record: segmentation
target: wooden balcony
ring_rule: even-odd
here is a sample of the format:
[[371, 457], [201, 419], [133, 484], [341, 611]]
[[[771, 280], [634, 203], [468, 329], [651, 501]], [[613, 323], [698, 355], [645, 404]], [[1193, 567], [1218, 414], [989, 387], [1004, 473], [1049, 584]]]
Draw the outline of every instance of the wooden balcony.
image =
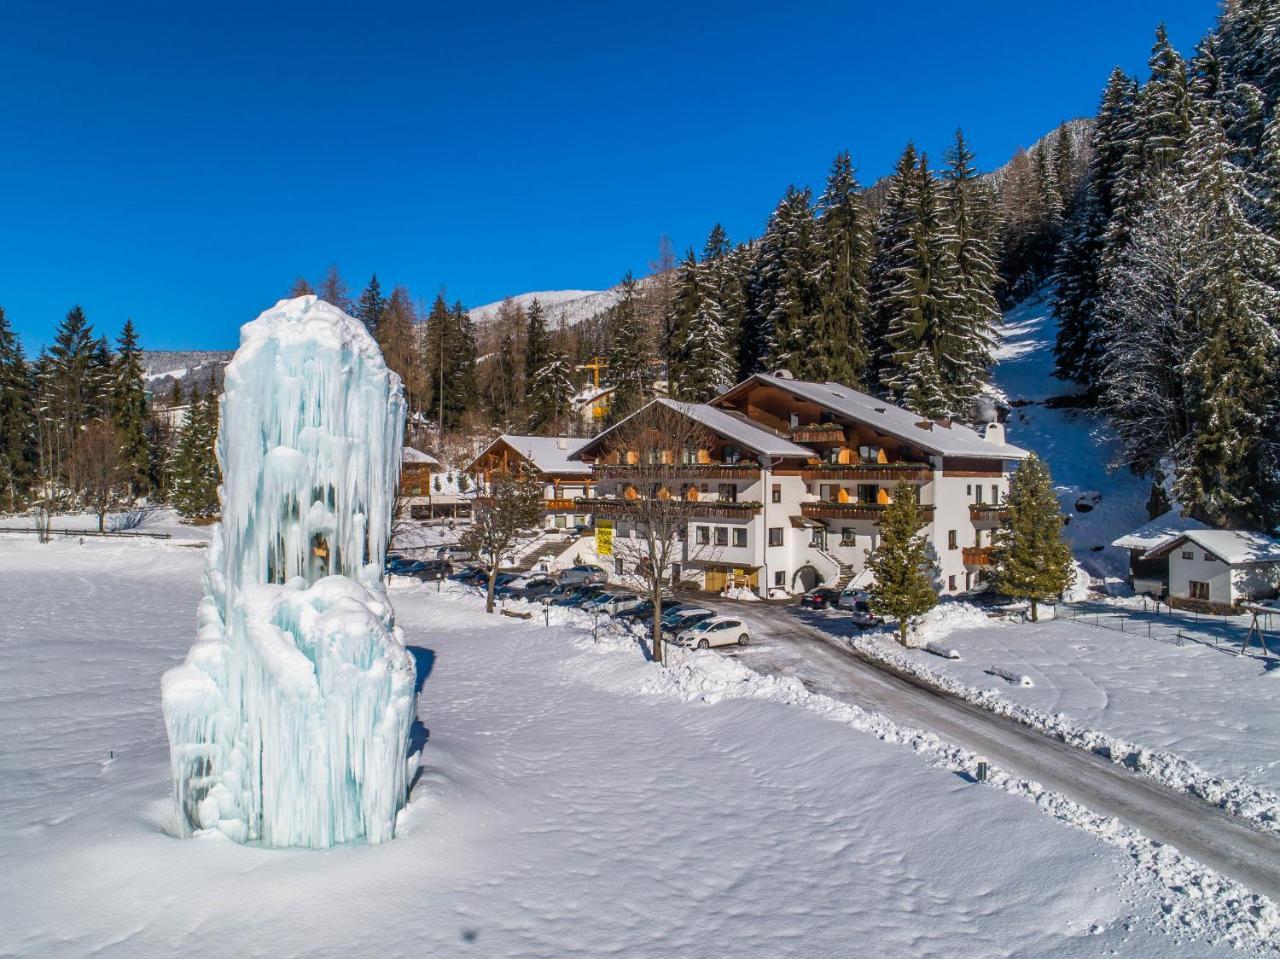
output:
[[[575, 499], [549, 499], [544, 501], [544, 510], [551, 512], [570, 512], [578, 509], [578, 501]], [[590, 502], [589, 498], [586, 502]]]
[[[690, 518], [711, 517], [738, 519], [748, 518], [760, 512], [762, 505], [758, 502], [734, 502], [714, 500], [702, 500], [692, 501], [673, 498], [659, 501], [664, 509], [677, 510]], [[577, 500], [577, 509], [592, 513], [598, 518], [643, 518], [653, 501], [641, 499], [618, 499], [597, 498]]]
[[805, 482], [824, 482], [834, 480], [849, 480], [863, 482], [878, 481], [895, 482], [902, 481], [923, 483], [932, 480], [932, 469], [928, 464], [918, 463], [853, 463], [851, 464], [822, 464], [806, 468], [802, 474]]
[[728, 479], [751, 480], [758, 478], [761, 468], [757, 462], [746, 461], [735, 463], [682, 463], [660, 464], [595, 464], [592, 468], [595, 479], [628, 479], [651, 480], [657, 477], [700, 479]]
[[983, 547], [962, 547], [962, 557], [965, 567], [988, 568], [994, 564], [994, 548], [989, 546]]
[[971, 520], [975, 525], [988, 526], [1000, 526], [1009, 519], [1009, 507], [992, 504], [970, 504], [969, 511]]
[[834, 424], [829, 426], [825, 425], [818, 425], [793, 427], [790, 431], [790, 437], [793, 442], [812, 444], [845, 444], [846, 436], [844, 428]]
[[[880, 522], [890, 504], [868, 503], [841, 503], [829, 501], [801, 503], [801, 513], [805, 518], [822, 519], [868, 520]], [[932, 520], [934, 505], [919, 505], [919, 509], [927, 522]]]

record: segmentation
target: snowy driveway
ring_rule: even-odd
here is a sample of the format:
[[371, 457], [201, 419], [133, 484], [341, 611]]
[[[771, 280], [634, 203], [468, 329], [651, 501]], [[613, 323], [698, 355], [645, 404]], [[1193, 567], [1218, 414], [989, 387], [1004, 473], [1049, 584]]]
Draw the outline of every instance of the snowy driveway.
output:
[[902, 676], [802, 621], [795, 606], [714, 601], [746, 618], [753, 626], [753, 645], [731, 653], [747, 666], [765, 674], [797, 677], [810, 689], [939, 734], [982, 755], [995, 764], [1043, 784], [1102, 815], [1110, 815], [1273, 898], [1280, 899], [1280, 836], [1261, 832], [1196, 799], [1164, 788], [1154, 781], [918, 681]]

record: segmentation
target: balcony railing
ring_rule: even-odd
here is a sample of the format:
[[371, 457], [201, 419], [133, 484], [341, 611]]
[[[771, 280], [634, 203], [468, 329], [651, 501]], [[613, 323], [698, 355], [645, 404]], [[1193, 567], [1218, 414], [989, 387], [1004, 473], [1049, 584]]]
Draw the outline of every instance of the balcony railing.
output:
[[[804, 517], [818, 519], [837, 519], [881, 521], [890, 504], [874, 503], [842, 503], [829, 501], [801, 503], [801, 512]], [[917, 507], [928, 522], [933, 517], [934, 505], [921, 505]]]
[[[713, 500], [690, 501], [673, 497], [656, 501], [666, 508], [671, 508], [691, 517], [747, 518], [758, 513], [763, 505], [758, 502], [736, 502]], [[630, 517], [642, 518], [645, 512], [653, 508], [654, 500], [638, 499], [619, 499], [595, 498], [578, 500], [577, 504], [583, 511], [592, 512], [597, 518]]]
[[596, 464], [592, 467], [594, 477], [598, 479], [619, 478], [652, 478], [655, 474], [665, 476], [686, 476], [711, 479], [752, 479], [758, 476], [761, 468], [758, 463], [751, 461], [743, 461], [735, 463], [681, 463], [659, 464]]
[[816, 425], [792, 427], [790, 431], [790, 438], [796, 443], [827, 444], [844, 443], [846, 439], [845, 429], [837, 424], [825, 425], [819, 424]]
[[971, 521], [976, 524], [997, 525], [1005, 523], [1009, 518], [1009, 510], [1007, 506], [1001, 506], [993, 504], [970, 504], [969, 509]]
[[843, 479], [862, 481], [888, 481], [929, 482], [932, 478], [932, 469], [928, 464], [918, 463], [855, 463], [847, 464], [823, 463], [806, 468], [802, 476], [806, 482], [818, 482]]
[[[544, 501], [544, 508], [548, 511], [572, 511], [577, 509], [578, 499], [570, 498], [562, 498], [560, 499], [548, 499]], [[592, 502], [589, 498], [585, 502]]]
[[976, 567], [988, 567], [994, 564], [994, 548], [989, 546], [982, 547], [962, 547], [962, 558], [965, 566]]

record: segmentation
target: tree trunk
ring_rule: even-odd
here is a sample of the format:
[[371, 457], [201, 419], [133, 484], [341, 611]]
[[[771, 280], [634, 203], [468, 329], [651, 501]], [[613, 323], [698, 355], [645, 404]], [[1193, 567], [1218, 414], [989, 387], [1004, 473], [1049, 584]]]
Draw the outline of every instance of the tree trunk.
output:
[[104, 510], [98, 512], [98, 533], [105, 533], [105, 519], [106, 511]]
[[486, 612], [490, 614], [494, 613], [494, 603], [495, 585], [497, 573], [497, 563], [495, 562], [488, 577], [486, 600]]
[[1037, 601], [1034, 597], [1030, 599], [1031, 621], [1033, 622], [1038, 622], [1038, 606]]
[[652, 641], [652, 658], [655, 663], [663, 664], [663, 642], [661, 634], [661, 619], [662, 615], [661, 592], [660, 588], [653, 591], [652, 598], [653, 604]]
[[900, 620], [898, 628], [900, 645], [907, 646], [907, 640], [908, 622], [904, 619]]

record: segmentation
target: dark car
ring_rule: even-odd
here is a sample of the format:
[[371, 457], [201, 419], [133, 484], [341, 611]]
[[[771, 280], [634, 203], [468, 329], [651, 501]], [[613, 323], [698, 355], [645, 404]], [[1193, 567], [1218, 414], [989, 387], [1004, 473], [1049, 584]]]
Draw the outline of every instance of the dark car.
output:
[[652, 601], [646, 599], [636, 605], [624, 610], [617, 614], [615, 618], [625, 621], [638, 621], [651, 619], [654, 607]]
[[429, 560], [415, 564], [415, 569], [405, 575], [410, 575], [423, 582], [440, 580], [445, 578], [451, 573], [451, 566], [447, 561], [439, 560]]
[[487, 581], [488, 575], [488, 571], [482, 567], [474, 565], [468, 565], [453, 574], [450, 578], [456, 581], [466, 584], [478, 584]]
[[519, 579], [510, 581], [495, 591], [497, 595], [507, 598], [512, 598], [536, 600], [555, 589], [557, 585], [549, 576], [534, 576], [523, 580]]
[[801, 602], [802, 607], [817, 609], [830, 609], [836, 606], [840, 596], [840, 592], [832, 588], [824, 587], [818, 587], [802, 595]]

